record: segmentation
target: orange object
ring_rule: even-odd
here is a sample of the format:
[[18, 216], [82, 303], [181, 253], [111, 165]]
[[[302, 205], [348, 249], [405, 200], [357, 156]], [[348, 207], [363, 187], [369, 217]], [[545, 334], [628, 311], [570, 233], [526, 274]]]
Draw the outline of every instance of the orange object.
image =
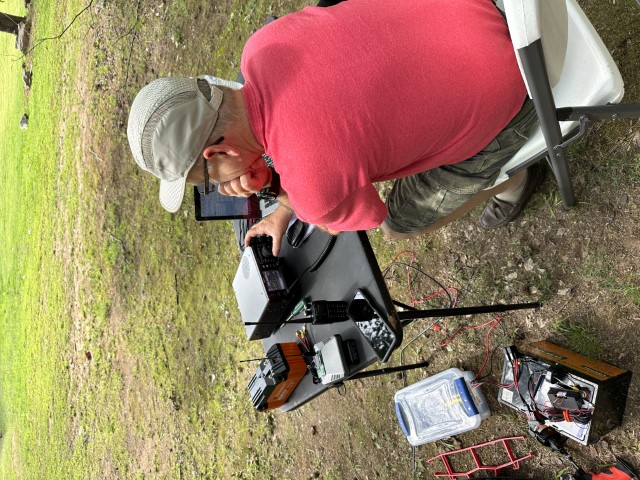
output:
[[628, 374], [628, 372], [612, 365], [601, 361], [591, 359], [585, 356], [549, 342], [545, 341], [541, 341], [530, 344], [523, 345], [518, 348], [522, 351], [547, 362], [556, 363], [584, 376], [590, 377], [597, 381], [605, 381]]
[[261, 363], [248, 385], [248, 389], [255, 408], [261, 411], [274, 409], [283, 405], [288, 399], [307, 372], [307, 366], [299, 346], [296, 342], [287, 342], [273, 345], [268, 351], [266, 357]]

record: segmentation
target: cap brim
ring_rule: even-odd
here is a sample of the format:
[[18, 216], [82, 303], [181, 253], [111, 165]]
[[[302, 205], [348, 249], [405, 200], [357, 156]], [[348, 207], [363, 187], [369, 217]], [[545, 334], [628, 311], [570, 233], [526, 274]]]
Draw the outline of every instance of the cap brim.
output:
[[159, 196], [160, 202], [165, 209], [171, 213], [174, 213], [178, 211], [183, 200], [186, 184], [186, 178], [181, 178], [174, 181], [161, 180], [160, 185], [160, 191]]

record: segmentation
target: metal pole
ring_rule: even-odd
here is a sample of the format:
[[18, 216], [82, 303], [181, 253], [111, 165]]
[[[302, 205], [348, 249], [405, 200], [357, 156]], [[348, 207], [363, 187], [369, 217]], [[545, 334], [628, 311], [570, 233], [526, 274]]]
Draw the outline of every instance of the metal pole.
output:
[[636, 119], [640, 118], [640, 104], [615, 104], [613, 105], [589, 106], [578, 106], [558, 108], [556, 113], [558, 121], [579, 121], [584, 115], [591, 120], [605, 120], [628, 119]]
[[565, 207], [575, 206], [576, 202], [564, 150], [562, 146], [562, 135], [557, 117], [556, 108], [547, 73], [541, 41], [537, 40], [529, 45], [518, 50], [519, 57], [523, 68], [539, 120], [541, 129], [546, 142], [549, 160], [559, 188]]
[[363, 372], [358, 373], [344, 380], [352, 380], [377, 376], [392, 373], [406, 371], [419, 368], [426, 367], [429, 365], [429, 362], [425, 362], [396, 367], [391, 367], [382, 369], [374, 370]]
[[444, 309], [415, 310], [404, 312], [396, 312], [400, 321], [404, 321], [425, 318], [430, 318], [452, 316], [461, 316], [485, 313], [498, 313], [508, 311], [526, 309], [539, 309], [542, 305], [538, 302], [531, 303], [511, 304], [497, 304], [484, 306], [464, 307]]

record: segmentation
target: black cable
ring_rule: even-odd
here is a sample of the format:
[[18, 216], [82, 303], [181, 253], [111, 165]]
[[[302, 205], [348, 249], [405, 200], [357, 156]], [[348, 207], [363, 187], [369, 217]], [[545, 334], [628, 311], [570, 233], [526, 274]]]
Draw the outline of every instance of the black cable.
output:
[[[449, 300], [447, 307], [449, 308], [453, 307], [453, 300], [448, 290], [438, 281], [417, 267], [396, 260], [391, 263], [382, 273], [384, 279], [386, 280], [388, 274], [395, 265], [403, 265], [414, 270], [418, 273], [430, 279], [445, 292]], [[409, 347], [413, 342], [430, 330], [432, 326], [439, 322], [442, 319], [435, 319], [431, 326], [427, 327], [412, 338], [409, 342], [405, 342], [401, 349], [400, 360], [401, 366], [403, 363], [403, 356], [405, 349]], [[419, 309], [394, 300], [393, 303], [398, 306], [410, 311], [416, 311]], [[401, 323], [403, 328], [409, 326], [414, 320], [409, 320]]]
[[332, 234], [329, 239], [316, 259], [312, 264], [308, 267], [298, 276], [287, 290], [285, 295], [289, 295], [299, 280], [308, 272], [312, 272], [318, 269], [328, 256], [332, 249], [337, 237]]
[[482, 376], [477, 378], [476, 381], [478, 383], [482, 383], [482, 380], [489, 377], [491, 375], [493, 368], [493, 362], [494, 356], [496, 352], [499, 348], [503, 348], [503, 346], [499, 345], [495, 347], [494, 348], [490, 356], [489, 363], [489, 370], [486, 374]]
[[309, 268], [309, 272], [313, 272], [319, 268], [330, 253], [332, 249], [335, 244], [337, 237], [331, 234], [330, 237], [325, 245], [323, 249], [313, 264]]
[[[540, 383], [542, 378], [544, 378], [544, 374], [547, 370], [539, 369], [532, 370], [529, 364], [535, 362], [529, 357], [523, 357], [521, 363], [525, 365], [529, 374], [529, 378], [527, 384], [527, 392], [529, 396], [531, 403], [526, 402], [520, 392], [520, 397], [523, 402], [527, 405], [529, 411], [535, 416], [542, 415], [535, 400], [535, 396], [536, 396], [541, 384]], [[540, 373], [536, 382], [535, 388], [531, 391], [531, 385], [533, 381], [533, 377], [535, 373]]]
[[[449, 301], [447, 308], [452, 308], [454, 304], [454, 301], [448, 289], [440, 282], [430, 275], [425, 272], [420, 268], [408, 263], [397, 260], [395, 260], [381, 273], [386, 280], [388, 275], [394, 266], [401, 265], [411, 269], [429, 279], [439, 287], [447, 296]], [[493, 362], [495, 353], [500, 346], [495, 346], [491, 354], [489, 360], [490, 365], [489, 370], [486, 374], [475, 380], [480, 384], [482, 380], [487, 378], [492, 374], [493, 368]], [[427, 328], [414, 337], [409, 343], [410, 344], [429, 330], [430, 327]], [[507, 338], [509, 334], [503, 322], [500, 322], [503, 333]], [[520, 394], [521, 399], [526, 407], [529, 409], [529, 405]], [[411, 287], [412, 277], [409, 275], [408, 283], [410, 289]], [[413, 320], [403, 323], [403, 327], [409, 325]], [[403, 347], [401, 353], [403, 353], [408, 344]], [[409, 310], [417, 310], [414, 308], [409, 306]], [[515, 383], [520, 379], [514, 379]], [[394, 302], [396, 305], [400, 302]], [[437, 323], [437, 319], [434, 323]]]
[[[433, 277], [425, 272], [421, 269], [415, 266], [402, 261], [396, 260], [387, 268], [383, 274], [383, 277], [390, 270], [392, 266], [397, 265], [403, 265], [414, 270], [424, 276], [428, 278], [438, 285], [442, 289], [448, 292], [445, 286]], [[450, 301], [452, 301], [451, 296], [448, 294]]]
[[[518, 362], [518, 357], [515, 357], [512, 363], [512, 368], [514, 380], [514, 388], [527, 411], [537, 420], [539, 413], [535, 405], [535, 401], [533, 407], [526, 401], [522, 394], [519, 383], [521, 374], [520, 373], [520, 369], [518, 368], [518, 373], [516, 376], [516, 365], [514, 364]], [[527, 364], [527, 370], [529, 374], [530, 379], [532, 374], [528, 365]], [[526, 392], [531, 396], [529, 391]], [[519, 363], [527, 363], [523, 361]], [[529, 389], [527, 384], [527, 391]]]
[[389, 265], [382, 273], [385, 279], [388, 273], [394, 265], [402, 265], [408, 268], [410, 268], [424, 276], [428, 278], [441, 288], [440, 289], [444, 291], [449, 299], [449, 307], [453, 306], [453, 300], [447, 288], [443, 285], [437, 280], [433, 277], [425, 272], [421, 269], [414, 266], [415, 265], [408, 264], [404, 262], [396, 260]]

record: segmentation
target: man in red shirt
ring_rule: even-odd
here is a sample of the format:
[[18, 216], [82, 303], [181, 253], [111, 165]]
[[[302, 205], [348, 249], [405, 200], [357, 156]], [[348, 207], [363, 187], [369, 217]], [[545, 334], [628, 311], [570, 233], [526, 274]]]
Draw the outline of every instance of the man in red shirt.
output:
[[[161, 203], [172, 212], [180, 207], [186, 182], [201, 183], [207, 175], [225, 194], [247, 196], [271, 184], [279, 173], [281, 208], [252, 228], [246, 239], [262, 233], [274, 236], [274, 253], [279, 250], [280, 240], [293, 213], [303, 220], [334, 232], [370, 229], [380, 225], [393, 237], [408, 238], [439, 226], [498, 190], [487, 192], [504, 164], [526, 140], [537, 121], [518, 68], [506, 24], [491, 0], [350, 0], [329, 8], [308, 7], [265, 26], [250, 38], [241, 57], [245, 86], [220, 85], [220, 79], [159, 79], [142, 89], [132, 106], [127, 134], [138, 165], [161, 178]], [[494, 228], [514, 219], [543, 176], [536, 169], [500, 187], [513, 193], [491, 201], [480, 222], [487, 228]], [[385, 205], [373, 184], [387, 180], [396, 180]], [[265, 153], [273, 158], [274, 170], [269, 169], [261, 156]]]

